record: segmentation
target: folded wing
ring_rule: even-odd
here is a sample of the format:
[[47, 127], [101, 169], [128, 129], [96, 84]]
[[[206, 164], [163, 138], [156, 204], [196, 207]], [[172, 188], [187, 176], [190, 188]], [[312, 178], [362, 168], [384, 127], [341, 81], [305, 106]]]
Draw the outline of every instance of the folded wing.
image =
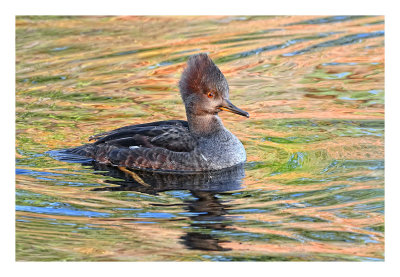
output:
[[162, 121], [144, 124], [134, 125], [123, 127], [109, 132], [98, 134], [88, 139], [96, 141], [71, 150], [73, 153], [91, 157], [100, 162], [133, 168], [152, 169], [175, 170], [188, 170], [205, 168], [208, 165], [194, 153], [196, 148], [196, 141], [189, 132], [187, 121], [175, 120], [169, 121]]

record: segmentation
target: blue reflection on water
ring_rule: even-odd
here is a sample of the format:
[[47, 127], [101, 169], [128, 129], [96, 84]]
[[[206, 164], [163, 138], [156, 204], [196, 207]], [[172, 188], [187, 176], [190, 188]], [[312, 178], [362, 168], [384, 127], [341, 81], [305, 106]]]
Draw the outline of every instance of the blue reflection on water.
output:
[[26, 206], [17, 205], [16, 207], [16, 211], [32, 212], [36, 213], [45, 214], [52, 214], [63, 215], [74, 216], [95, 217], [107, 217], [110, 215], [107, 213], [103, 213], [91, 211], [77, 210], [70, 209], [64, 208], [44, 207]]
[[18, 169], [17, 167], [16, 172], [16, 174], [19, 175], [26, 175], [35, 176], [39, 175], [48, 176], [64, 176], [61, 174], [48, 172], [38, 171], [23, 169]]
[[137, 212], [136, 217], [143, 218], [171, 218], [175, 217], [175, 216], [169, 213], [153, 212], [148, 212], [144, 213], [138, 213]]

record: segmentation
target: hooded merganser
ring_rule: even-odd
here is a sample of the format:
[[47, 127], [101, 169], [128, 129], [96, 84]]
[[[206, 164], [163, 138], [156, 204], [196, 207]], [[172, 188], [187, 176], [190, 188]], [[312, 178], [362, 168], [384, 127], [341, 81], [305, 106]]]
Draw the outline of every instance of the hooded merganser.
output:
[[249, 117], [248, 113], [234, 106], [229, 100], [229, 86], [224, 76], [207, 54], [198, 54], [190, 57], [180, 80], [179, 85], [181, 96], [185, 105], [187, 121], [177, 120], [161, 121], [124, 127], [108, 132], [95, 135], [88, 139], [96, 142], [83, 145], [68, 151], [72, 153], [92, 158], [97, 162], [136, 169], [168, 171], [203, 171], [218, 170], [234, 166], [246, 162], [246, 152], [240, 140], [224, 127], [218, 115], [219, 111], [228, 111], [242, 116]]

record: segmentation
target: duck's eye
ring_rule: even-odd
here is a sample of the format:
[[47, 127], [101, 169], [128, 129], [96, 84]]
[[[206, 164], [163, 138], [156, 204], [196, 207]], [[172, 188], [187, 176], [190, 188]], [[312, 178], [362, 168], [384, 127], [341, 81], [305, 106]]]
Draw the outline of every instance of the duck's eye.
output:
[[212, 92], [208, 92], [207, 95], [208, 98], [213, 98], [214, 97], [214, 93]]

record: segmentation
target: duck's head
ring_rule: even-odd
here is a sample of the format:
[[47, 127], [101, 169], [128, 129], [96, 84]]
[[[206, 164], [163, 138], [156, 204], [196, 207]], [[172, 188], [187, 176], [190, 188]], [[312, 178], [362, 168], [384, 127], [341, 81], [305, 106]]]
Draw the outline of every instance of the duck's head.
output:
[[182, 98], [188, 113], [199, 116], [210, 114], [215, 115], [222, 111], [228, 111], [242, 116], [249, 117], [249, 114], [232, 104], [229, 100], [229, 86], [223, 74], [208, 56], [207, 54], [198, 54], [191, 57], [187, 62], [187, 66], [182, 75], [179, 85]]

